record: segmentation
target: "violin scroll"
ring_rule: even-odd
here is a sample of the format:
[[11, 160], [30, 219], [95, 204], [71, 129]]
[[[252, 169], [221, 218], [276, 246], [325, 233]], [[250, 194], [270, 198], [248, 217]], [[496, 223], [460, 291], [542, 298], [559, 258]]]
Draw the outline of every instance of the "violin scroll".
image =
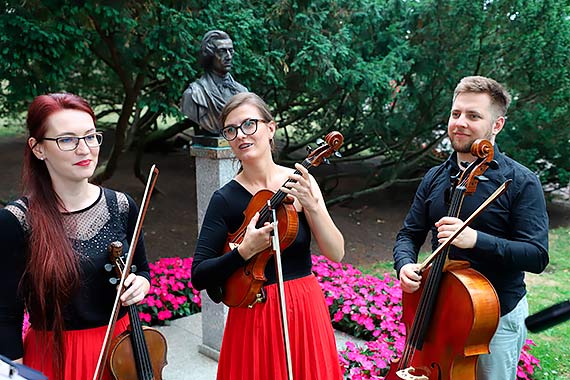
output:
[[343, 135], [337, 131], [332, 131], [325, 136], [325, 141], [320, 144], [316, 149], [310, 152], [306, 159], [306, 160], [310, 162], [310, 166], [318, 166], [323, 162], [327, 163], [327, 159], [333, 154], [340, 156], [338, 149], [342, 146], [344, 139]]

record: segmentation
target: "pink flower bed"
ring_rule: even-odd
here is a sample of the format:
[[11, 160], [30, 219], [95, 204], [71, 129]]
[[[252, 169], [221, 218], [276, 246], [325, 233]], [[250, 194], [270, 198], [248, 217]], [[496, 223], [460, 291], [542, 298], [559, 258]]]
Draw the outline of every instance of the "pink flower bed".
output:
[[142, 321], [147, 324], [164, 324], [165, 321], [178, 318], [196, 313], [201, 310], [201, 301], [200, 292], [193, 288], [190, 280], [191, 274], [192, 258], [184, 258], [175, 257], [171, 258], [162, 258], [155, 262], [150, 264], [151, 285], [149, 293], [139, 305], [139, 315]]
[[[383, 379], [387, 372], [392, 358], [400, 356], [405, 344], [405, 327], [400, 321], [402, 313], [401, 300], [401, 291], [398, 280], [389, 274], [385, 274], [381, 278], [364, 274], [351, 265], [334, 263], [322, 256], [313, 256], [313, 271], [322, 287], [334, 327], [366, 341], [362, 346], [349, 341], [344, 348], [339, 348], [339, 360], [344, 369], [344, 378], [354, 380]], [[162, 258], [150, 265], [151, 273], [151, 289], [147, 296], [139, 306], [141, 320], [147, 324], [164, 324], [166, 321], [199, 312], [201, 308], [200, 293], [192, 287], [190, 280], [192, 258], [175, 258]], [[531, 349], [535, 345], [531, 340], [527, 340], [520, 358], [517, 376], [517, 380], [531, 380], [536, 369], [540, 368], [539, 360], [530, 353]], [[24, 335], [30, 324], [26, 314], [24, 322]]]

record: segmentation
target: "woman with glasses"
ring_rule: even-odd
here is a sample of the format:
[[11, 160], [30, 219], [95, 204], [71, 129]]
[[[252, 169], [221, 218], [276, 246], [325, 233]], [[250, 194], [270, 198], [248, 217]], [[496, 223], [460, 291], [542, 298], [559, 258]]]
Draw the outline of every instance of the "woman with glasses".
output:
[[[94, 111], [80, 96], [64, 93], [37, 96], [28, 108], [27, 121], [29, 136], [24, 154], [22, 174], [23, 196], [0, 210], [0, 251], [2, 255], [2, 266], [0, 270], [0, 354], [19, 361], [44, 373], [49, 379], [66, 380], [92, 379], [116, 295], [116, 288], [108, 281], [111, 275], [103, 269], [108, 262], [108, 245], [114, 241], [121, 241], [126, 252], [133, 235], [138, 211], [137, 206], [128, 195], [88, 183], [97, 165], [102, 134], [96, 131]], [[121, 297], [122, 305], [128, 305], [141, 301], [149, 290], [149, 269], [141, 234], [133, 259], [139, 271], [126, 279], [127, 289]], [[129, 322], [126, 310], [121, 310], [115, 331], [115, 336], [125, 330]], [[28, 312], [31, 326], [22, 340], [22, 326], [24, 309]]]
[[[268, 224], [256, 229], [259, 212], [249, 222], [241, 245], [225, 253], [225, 243], [228, 234], [237, 230], [244, 221], [244, 212], [253, 196], [262, 189], [281, 190], [293, 198], [299, 221], [298, 231], [294, 242], [281, 252], [294, 379], [334, 380], [342, 378], [331, 321], [321, 288], [311, 271], [310, 241], [313, 234], [321, 253], [337, 263], [344, 257], [344, 239], [328, 213], [318, 184], [301, 164], [294, 165], [301, 175], [294, 174], [294, 169], [276, 164], [271, 156], [276, 125], [264, 101], [253, 93], [241, 93], [231, 97], [221, 113], [222, 135], [229, 143], [242, 168], [233, 179], [212, 195], [202, 226], [197, 244], [192, 267], [192, 284], [198, 289], [207, 289], [213, 300], [219, 300], [220, 289], [232, 273], [243, 268], [247, 260], [269, 247], [272, 225]], [[287, 380], [286, 363], [276, 283], [275, 264], [272, 257], [265, 269], [266, 282], [264, 288], [266, 300], [251, 307], [231, 307], [228, 313], [218, 366], [218, 380], [242, 379], [255, 380]], [[296, 181], [284, 187], [280, 187], [289, 179]]]

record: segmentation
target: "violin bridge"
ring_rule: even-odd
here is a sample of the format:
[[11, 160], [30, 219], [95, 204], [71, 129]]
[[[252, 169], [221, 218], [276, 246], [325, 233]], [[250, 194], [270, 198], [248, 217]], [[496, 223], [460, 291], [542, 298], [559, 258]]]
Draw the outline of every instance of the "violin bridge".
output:
[[237, 243], [233, 243], [231, 242], [228, 244], [230, 249], [232, 250], [239, 247], [239, 244]]

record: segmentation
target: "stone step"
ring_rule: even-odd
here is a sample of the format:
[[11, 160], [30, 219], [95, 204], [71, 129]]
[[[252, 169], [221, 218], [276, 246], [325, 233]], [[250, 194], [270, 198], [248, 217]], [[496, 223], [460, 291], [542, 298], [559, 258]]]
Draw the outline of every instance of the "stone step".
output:
[[[218, 362], [198, 352], [198, 348], [202, 342], [202, 314], [198, 313], [193, 315], [172, 321], [170, 325], [157, 327], [167, 338], [168, 346], [167, 360], [169, 364], [164, 368], [163, 375], [163, 380], [214, 380], [216, 376], [217, 366]], [[363, 344], [365, 342], [349, 335], [335, 330], [335, 335], [338, 349], [343, 349], [347, 341]]]

